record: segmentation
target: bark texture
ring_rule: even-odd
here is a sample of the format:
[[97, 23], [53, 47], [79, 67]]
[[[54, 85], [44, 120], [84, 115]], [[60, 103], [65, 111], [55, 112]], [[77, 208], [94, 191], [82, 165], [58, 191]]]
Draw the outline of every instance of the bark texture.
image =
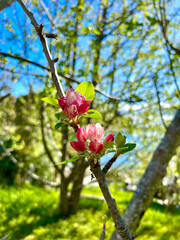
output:
[[[138, 227], [142, 217], [147, 209], [152, 203], [153, 197], [159, 186], [163, 178], [166, 174], [166, 170], [169, 162], [176, 152], [176, 150], [180, 145], [180, 109], [178, 109], [176, 114], [173, 120], [169, 126], [163, 138], [154, 153], [152, 159], [147, 168], [137, 187], [137, 189], [132, 198], [123, 216], [123, 218], [129, 227], [133, 233]], [[111, 240], [121, 239], [118, 233], [116, 231], [112, 234]]]
[[118, 232], [122, 238], [124, 240], [133, 240], [137, 237], [136, 236], [131, 234], [128, 227], [123, 220], [121, 216], [115, 200], [112, 196], [105, 179], [105, 174], [102, 172], [99, 164], [94, 164], [93, 160], [91, 160], [89, 161], [91, 169], [98, 182], [100, 188], [102, 192], [107, 204], [112, 217], [115, 224], [115, 226]]
[[12, 4], [15, 0], [0, 0], [0, 11], [1, 11]]

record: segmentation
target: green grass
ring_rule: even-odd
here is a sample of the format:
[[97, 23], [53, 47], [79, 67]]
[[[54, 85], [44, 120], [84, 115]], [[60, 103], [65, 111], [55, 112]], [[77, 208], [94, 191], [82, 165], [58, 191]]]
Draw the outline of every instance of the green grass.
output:
[[[59, 198], [59, 194], [53, 190], [46, 190], [29, 185], [22, 189], [9, 188], [5, 189], [0, 188], [0, 238], [10, 233], [11, 237], [7, 240], [54, 240], [67, 239], [79, 240], [81, 239], [98, 240], [100, 236], [103, 222], [101, 217], [106, 214], [108, 217], [106, 234], [107, 233], [106, 239], [108, 240], [114, 229], [114, 225], [109, 214], [106, 204], [103, 201], [85, 198], [81, 198], [80, 210], [77, 214], [72, 215], [68, 218], [64, 219], [60, 217], [58, 208]], [[140, 240], [176, 240], [180, 239], [180, 210], [177, 210], [171, 213], [165, 211], [164, 207], [156, 203], [154, 203], [152, 207], [148, 209], [137, 232]], [[117, 189], [111, 188], [113, 195], [116, 199], [121, 213], [125, 210], [126, 206], [132, 195], [132, 193], [126, 192], [121, 192]], [[83, 188], [83, 193], [90, 194], [102, 195], [99, 188], [93, 187]]]

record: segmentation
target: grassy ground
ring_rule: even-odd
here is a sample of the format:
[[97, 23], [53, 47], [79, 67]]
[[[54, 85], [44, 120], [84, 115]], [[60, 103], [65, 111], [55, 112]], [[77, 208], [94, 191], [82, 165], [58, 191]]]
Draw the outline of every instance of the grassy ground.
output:
[[[52, 190], [46, 190], [28, 185], [22, 189], [9, 188], [5, 189], [0, 188], [0, 238], [9, 233], [12, 235], [7, 240], [58, 240], [62, 239], [71, 240], [82, 240], [86, 239], [93, 240], [98, 240], [100, 236], [103, 222], [101, 217], [106, 214], [108, 216], [107, 227], [107, 234], [106, 239], [110, 239], [109, 238], [114, 229], [114, 225], [108, 212], [106, 205], [104, 201], [84, 198], [81, 199], [81, 209], [77, 214], [73, 215], [66, 219], [61, 218], [58, 213], [59, 194]], [[146, 213], [137, 232], [139, 236], [137, 239], [142, 240], [176, 240], [180, 239], [180, 210], [177, 210], [171, 213], [165, 211], [164, 207], [156, 203], [146, 212]], [[113, 194], [116, 199], [121, 212], [123, 213], [132, 194], [128, 192], [120, 192], [116, 189], [112, 189]], [[101, 195], [99, 189], [94, 187], [83, 189], [83, 193]]]

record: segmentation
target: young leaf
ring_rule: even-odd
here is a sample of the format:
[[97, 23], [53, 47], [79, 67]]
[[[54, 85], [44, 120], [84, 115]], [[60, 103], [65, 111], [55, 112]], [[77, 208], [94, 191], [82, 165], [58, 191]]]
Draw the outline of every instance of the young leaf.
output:
[[55, 129], [58, 129], [65, 123], [61, 122], [59, 124], [58, 122], [55, 126]]
[[59, 100], [47, 97], [43, 97], [45, 98], [41, 98], [41, 100], [46, 102], [57, 107], [59, 106], [58, 101]]
[[107, 142], [109, 143], [104, 143], [104, 145], [103, 149], [112, 149], [114, 146], [114, 142]]
[[116, 136], [115, 141], [116, 147], [119, 148], [123, 147], [126, 141], [126, 137], [124, 136], [119, 132]]
[[89, 111], [85, 114], [81, 116], [83, 117], [90, 118], [98, 119], [102, 119], [102, 117], [100, 113], [96, 110], [92, 109], [88, 110]]
[[65, 164], [71, 162], [73, 162], [83, 157], [87, 157], [84, 155], [79, 155], [81, 156], [76, 156], [78, 157], [71, 158], [67, 160], [56, 164], [56, 165], [60, 165]]
[[86, 97], [86, 100], [93, 100], [94, 98], [95, 93], [93, 84], [89, 81], [84, 81], [86, 82], [82, 82], [81, 85], [80, 83], [76, 89], [76, 91], [80, 92], [82, 95]]
[[120, 147], [122, 148], [117, 148], [117, 156], [118, 156], [124, 152], [122, 151], [126, 151], [128, 148], [129, 147]]
[[58, 120], [60, 119], [61, 115], [61, 113], [56, 113], [55, 116]]
[[112, 150], [108, 150], [107, 153], [116, 152], [116, 149], [110, 149]]
[[127, 148], [128, 149], [124, 149], [121, 153], [123, 154], [132, 150], [136, 147], [136, 144], [134, 143], [128, 143], [123, 146]]

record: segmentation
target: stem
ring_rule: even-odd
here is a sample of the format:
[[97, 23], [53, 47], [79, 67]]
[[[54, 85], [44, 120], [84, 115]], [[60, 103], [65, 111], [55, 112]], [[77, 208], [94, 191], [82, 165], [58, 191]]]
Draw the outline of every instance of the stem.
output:
[[122, 238], [124, 240], [131, 240], [135, 239], [136, 236], [132, 235], [129, 230], [127, 225], [124, 222], [121, 216], [115, 200], [111, 194], [111, 193], [105, 179], [105, 175], [103, 173], [100, 168], [100, 165], [94, 164], [94, 162], [93, 160], [89, 160], [90, 164], [91, 170], [95, 176], [98, 182], [100, 188], [102, 192], [107, 204], [112, 217], [115, 224], [116, 229]]

